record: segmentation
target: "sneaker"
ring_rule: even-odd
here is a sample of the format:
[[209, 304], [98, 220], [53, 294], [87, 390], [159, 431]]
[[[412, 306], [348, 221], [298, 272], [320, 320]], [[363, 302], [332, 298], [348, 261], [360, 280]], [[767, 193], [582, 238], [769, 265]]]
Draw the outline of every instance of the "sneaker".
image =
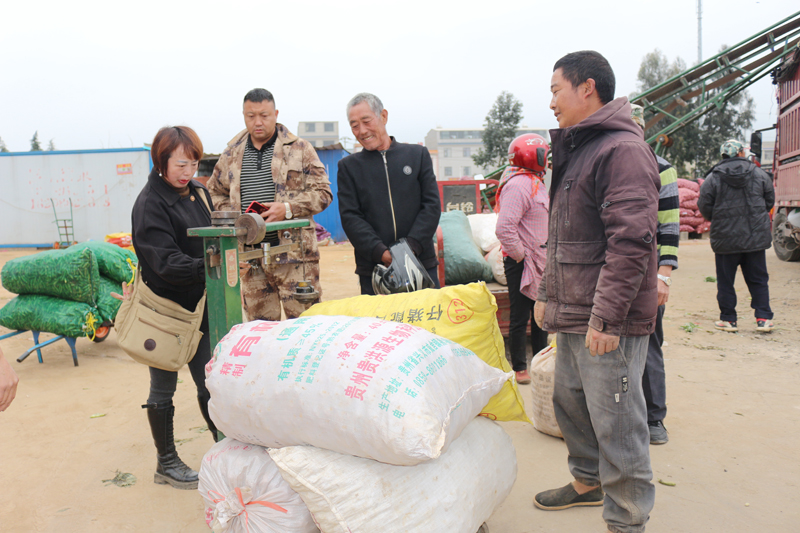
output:
[[715, 321], [715, 328], [719, 330], [730, 332], [738, 332], [737, 322], [735, 321], [729, 322], [731, 321], [720, 321]]
[[654, 422], [648, 422], [648, 425], [650, 437], [650, 445], [657, 445], [666, 444], [669, 440], [668, 433], [661, 420]]
[[516, 380], [518, 384], [530, 384], [531, 382], [531, 378], [527, 370], [522, 370], [524, 371], [517, 371], [515, 372]]
[[534, 499], [534, 505], [539, 508], [545, 510], [561, 510], [579, 506], [603, 506], [604, 492], [600, 486], [580, 496], [576, 491], [571, 483], [564, 487], [545, 491], [536, 495]]
[[767, 333], [772, 331], [774, 329], [774, 325], [771, 320], [763, 319], [757, 319], [757, 326], [756, 330], [759, 332]]

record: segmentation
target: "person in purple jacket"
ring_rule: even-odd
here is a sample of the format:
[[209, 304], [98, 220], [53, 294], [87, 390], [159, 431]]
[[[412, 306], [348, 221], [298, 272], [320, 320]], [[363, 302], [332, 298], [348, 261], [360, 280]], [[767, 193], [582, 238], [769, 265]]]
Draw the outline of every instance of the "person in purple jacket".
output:
[[510, 145], [508, 155], [509, 165], [502, 175], [498, 189], [496, 209], [500, 209], [495, 234], [501, 242], [508, 288], [510, 307], [509, 341], [512, 365], [518, 383], [527, 384], [532, 381], [527, 368], [526, 348], [527, 326], [531, 321], [531, 344], [534, 355], [547, 346], [547, 332], [542, 330], [532, 319], [536, 297], [546, 262], [546, 245], [548, 228], [549, 198], [543, 180], [545, 174], [549, 149], [547, 141], [537, 134], [525, 134], [514, 139]]

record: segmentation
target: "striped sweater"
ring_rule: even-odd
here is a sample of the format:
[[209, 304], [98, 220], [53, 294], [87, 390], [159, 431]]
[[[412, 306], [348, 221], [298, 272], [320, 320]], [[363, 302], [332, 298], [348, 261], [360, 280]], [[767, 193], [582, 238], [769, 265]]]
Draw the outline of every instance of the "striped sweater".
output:
[[680, 204], [676, 170], [663, 158], [657, 155], [657, 159], [661, 181], [661, 186], [659, 197], [657, 235], [657, 247], [659, 255], [658, 267], [666, 265], [672, 266], [673, 270], [678, 268], [677, 254], [680, 236], [680, 213], [679, 208]]

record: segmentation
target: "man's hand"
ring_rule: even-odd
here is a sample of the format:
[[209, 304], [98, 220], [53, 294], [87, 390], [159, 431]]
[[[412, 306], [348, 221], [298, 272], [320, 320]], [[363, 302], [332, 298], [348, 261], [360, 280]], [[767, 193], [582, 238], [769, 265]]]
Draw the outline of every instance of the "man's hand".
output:
[[[664, 305], [668, 302], [670, 287], [665, 284], [661, 279], [657, 279], [658, 306]], [[672, 266], [665, 265], [658, 268], [658, 274], [663, 276], [670, 277], [672, 270]]]
[[586, 336], [585, 347], [589, 349], [591, 356], [603, 355], [611, 352], [617, 349], [619, 345], [619, 336], [615, 336], [606, 334], [589, 327]]
[[16, 396], [17, 385], [19, 380], [16, 374], [5, 359], [1, 349], [0, 352], [0, 412], [5, 411]]
[[546, 308], [547, 302], [543, 302], [537, 301], [534, 307], [534, 319], [537, 325], [541, 329], [543, 329], [543, 322], [545, 315]]
[[390, 252], [391, 251], [387, 250], [382, 254], [381, 258], [381, 262], [388, 268], [391, 265], [392, 261], [392, 257]]
[[262, 218], [267, 222], [276, 222], [285, 220], [286, 210], [286, 205], [282, 202], [272, 202], [262, 204], [269, 209], [261, 214]]

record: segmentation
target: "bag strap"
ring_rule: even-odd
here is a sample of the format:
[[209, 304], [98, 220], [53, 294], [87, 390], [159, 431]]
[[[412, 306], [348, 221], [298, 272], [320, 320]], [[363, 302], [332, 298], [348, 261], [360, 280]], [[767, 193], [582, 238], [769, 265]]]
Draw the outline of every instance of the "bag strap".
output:
[[205, 205], [211, 214], [212, 210], [206, 197], [206, 190], [202, 188], [197, 188], [197, 192], [199, 195], [202, 201]]

